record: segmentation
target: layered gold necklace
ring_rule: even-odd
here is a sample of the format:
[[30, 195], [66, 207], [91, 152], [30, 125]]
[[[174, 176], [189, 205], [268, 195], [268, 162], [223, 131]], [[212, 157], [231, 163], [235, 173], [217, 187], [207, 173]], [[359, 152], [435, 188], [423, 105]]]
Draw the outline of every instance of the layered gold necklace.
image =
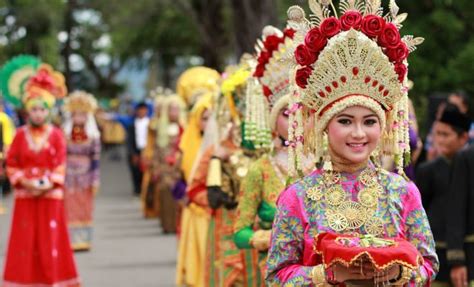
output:
[[376, 216], [380, 198], [384, 196], [384, 189], [380, 184], [378, 180], [378, 171], [371, 168], [365, 168], [359, 175], [357, 179], [363, 186], [360, 190], [357, 196], [357, 202], [348, 197], [341, 184], [341, 173], [334, 171], [329, 171], [325, 170], [322, 175], [324, 184], [312, 187], [307, 191], [307, 195], [310, 199], [315, 201], [324, 202], [326, 219], [330, 228], [337, 233], [356, 232], [362, 227], [366, 233], [376, 236], [383, 232], [383, 220]]

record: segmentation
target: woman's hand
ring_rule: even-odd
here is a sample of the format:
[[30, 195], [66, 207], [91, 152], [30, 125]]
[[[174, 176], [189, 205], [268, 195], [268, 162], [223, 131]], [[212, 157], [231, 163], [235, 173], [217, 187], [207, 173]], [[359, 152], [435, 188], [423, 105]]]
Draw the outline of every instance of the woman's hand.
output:
[[374, 280], [375, 278], [374, 282], [378, 283], [387, 282], [391, 280], [395, 280], [399, 278], [401, 279], [400, 276], [401, 276], [402, 268], [400, 268], [400, 265], [396, 264], [397, 265], [393, 265], [385, 272], [375, 273]]
[[357, 263], [348, 267], [340, 264], [337, 264], [332, 267], [333, 278], [328, 278], [337, 282], [344, 282], [350, 280], [369, 280], [373, 279], [375, 274], [374, 271], [374, 266], [369, 262], [363, 262], [361, 265], [358, 261]]
[[250, 240], [251, 245], [256, 249], [260, 251], [266, 251], [269, 249], [271, 241], [271, 230], [259, 230], [254, 233], [254, 234]]
[[22, 178], [20, 181], [21, 186], [26, 189], [28, 190], [32, 190], [36, 189], [36, 186], [32, 180], [26, 178]]

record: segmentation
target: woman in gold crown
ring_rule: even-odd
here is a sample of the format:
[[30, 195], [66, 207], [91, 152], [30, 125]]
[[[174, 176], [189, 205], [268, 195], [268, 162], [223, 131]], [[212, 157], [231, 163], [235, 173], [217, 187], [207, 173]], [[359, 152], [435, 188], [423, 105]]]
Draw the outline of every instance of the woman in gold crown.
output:
[[68, 221], [71, 243], [73, 250], [90, 250], [93, 231], [92, 227], [94, 203], [94, 198], [99, 189], [100, 179], [99, 175], [100, 171], [99, 167], [101, 146], [100, 138], [100, 134], [94, 117], [94, 113], [97, 107], [97, 102], [93, 95], [82, 91], [75, 91], [66, 98], [64, 107], [66, 117], [63, 128], [67, 141], [67, 163], [65, 189], [65, 207]]
[[[279, 194], [285, 187], [289, 175], [288, 164], [288, 123], [289, 107], [292, 91], [289, 80], [290, 62], [285, 58], [287, 51], [293, 51], [295, 46], [293, 41], [295, 30], [287, 29], [283, 32], [271, 26], [266, 26], [263, 31], [263, 40], [258, 57], [258, 65], [254, 68], [253, 79], [249, 79], [247, 95], [246, 136], [258, 148], [263, 148], [267, 152], [250, 165], [248, 172], [242, 183], [237, 211], [238, 215], [234, 227], [234, 241], [239, 248], [257, 250], [259, 254], [258, 259], [254, 259], [254, 265], [259, 265], [257, 274], [248, 274], [246, 283], [250, 286], [262, 286], [265, 269], [266, 256], [270, 243], [270, 236], [273, 219], [276, 209], [275, 203]], [[258, 229], [253, 227], [258, 224]]]
[[[378, 168], [378, 155], [382, 153], [394, 155], [398, 170], [402, 172], [404, 158], [409, 156], [407, 95], [406, 90], [407, 56], [423, 39], [410, 37], [400, 38], [399, 28], [406, 15], [400, 14], [394, 0], [390, 1], [390, 13], [383, 19], [380, 1], [340, 1], [340, 18], [330, 16], [330, 9], [335, 10], [332, 1], [312, 1], [310, 5], [313, 14], [309, 22], [300, 7], [291, 7], [289, 11], [290, 25], [302, 34], [296, 36], [301, 42], [295, 52], [297, 66], [295, 80], [300, 89], [301, 99], [294, 106], [295, 129], [290, 131], [290, 138], [297, 141], [296, 156], [300, 156], [304, 147], [316, 154], [321, 164], [313, 173], [287, 188], [278, 199], [278, 209], [272, 232], [272, 240], [268, 261], [267, 283], [272, 286], [318, 286], [351, 284], [363, 279], [362, 285], [380, 284], [429, 286], [439, 268], [431, 230], [416, 186], [401, 176]], [[351, 237], [348, 251], [332, 254], [324, 251], [334, 246], [314, 244], [323, 233]], [[380, 258], [373, 255], [384, 246], [388, 247], [395, 241], [405, 241], [416, 253], [416, 264], [397, 253], [385, 252]], [[343, 260], [348, 253], [359, 248], [365, 251], [352, 261]], [[315, 126], [302, 133], [301, 121], [311, 121]], [[380, 267], [375, 259], [381, 259], [389, 263]], [[332, 262], [325, 261], [334, 254], [340, 258]], [[343, 247], [346, 241], [337, 241]], [[398, 250], [394, 243], [392, 251]]]
[[56, 97], [64, 97], [67, 93], [63, 76], [55, 71], [48, 65], [40, 63], [37, 59], [27, 56], [20, 56], [13, 59], [2, 68], [2, 81], [6, 81], [9, 85], [3, 85], [2, 93], [12, 100], [20, 99], [28, 113], [28, 124], [18, 130], [7, 156], [6, 163], [8, 177], [14, 189], [15, 204], [7, 253], [2, 287], [24, 286], [43, 286], [47, 287], [60, 286], [80, 286], [68, 234], [63, 202], [64, 196], [66, 153], [66, 143], [62, 132], [49, 123], [50, 110], [54, 105]]

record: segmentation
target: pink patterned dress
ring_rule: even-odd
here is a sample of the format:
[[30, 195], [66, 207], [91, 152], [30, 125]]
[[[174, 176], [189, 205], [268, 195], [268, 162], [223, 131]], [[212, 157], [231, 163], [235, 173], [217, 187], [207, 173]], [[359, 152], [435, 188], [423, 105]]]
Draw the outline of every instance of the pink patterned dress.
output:
[[[272, 242], [267, 263], [268, 271], [266, 280], [269, 286], [313, 286], [311, 274], [313, 267], [321, 263], [317, 259], [313, 251], [313, 239], [318, 233], [327, 232], [335, 232], [330, 226], [326, 214], [326, 201], [310, 199], [307, 195], [307, 190], [323, 184], [321, 169], [317, 169], [313, 173], [286, 189], [280, 196], [277, 203], [278, 209], [273, 226]], [[423, 286], [428, 286], [438, 270], [438, 259], [436, 255], [434, 241], [425, 211], [422, 206], [420, 194], [416, 186], [399, 175], [385, 171], [380, 171], [377, 179], [384, 190], [378, 201], [375, 216], [383, 221], [380, 237], [387, 238], [404, 238], [416, 247], [424, 259], [424, 263], [420, 268], [420, 272]], [[357, 179], [358, 173], [354, 174], [342, 173], [340, 183], [348, 198], [353, 201], [357, 201], [357, 195], [363, 185]], [[352, 231], [362, 234], [368, 234], [364, 225], [358, 229]], [[410, 285], [414, 285], [415, 273]]]

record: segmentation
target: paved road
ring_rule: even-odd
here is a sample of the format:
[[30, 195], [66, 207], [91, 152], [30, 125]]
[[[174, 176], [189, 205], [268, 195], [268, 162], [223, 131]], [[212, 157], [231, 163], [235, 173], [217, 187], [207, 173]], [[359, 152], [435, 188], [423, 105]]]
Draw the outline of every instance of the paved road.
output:
[[[132, 197], [131, 192], [130, 177], [124, 161], [116, 162], [105, 159], [102, 162], [102, 189], [98, 196], [96, 201], [94, 241], [92, 251], [76, 253], [76, 259], [80, 275], [83, 282], [83, 287], [137, 287], [174, 286], [176, 255], [176, 240], [174, 235], [163, 235], [161, 231], [157, 220], [146, 220], [141, 217], [139, 200]], [[9, 211], [7, 215], [0, 215], [0, 269], [3, 274], [3, 263], [10, 221], [12, 200], [10, 196], [7, 200]]]

